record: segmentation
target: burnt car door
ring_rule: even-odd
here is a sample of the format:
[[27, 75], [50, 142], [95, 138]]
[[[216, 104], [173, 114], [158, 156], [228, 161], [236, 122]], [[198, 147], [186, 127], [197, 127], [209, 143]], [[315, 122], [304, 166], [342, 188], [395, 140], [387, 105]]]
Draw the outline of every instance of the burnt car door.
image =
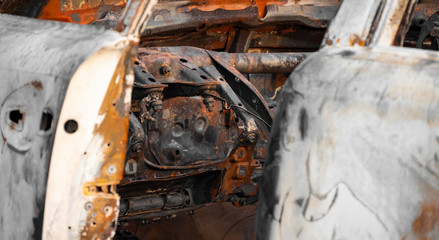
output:
[[406, 32], [415, 1], [394, 0], [380, 1], [353, 1], [345, 0], [342, 4], [325, 37], [320, 50], [310, 56], [296, 68], [285, 85], [271, 133], [271, 140], [258, 209], [257, 239], [437, 239], [439, 235], [438, 211], [439, 207], [438, 149], [439, 57], [437, 52], [400, 47]]
[[113, 237], [118, 213], [118, 197], [113, 186], [118, 183], [122, 176], [128, 129], [128, 115], [133, 77], [133, 68], [139, 33], [155, 1], [131, 1], [116, 31], [107, 31], [102, 28], [39, 20], [9, 15], [0, 14], [0, 74], [2, 85], [0, 89], [1, 117], [0, 188], [2, 192], [0, 214], [1, 239], [105, 239]]

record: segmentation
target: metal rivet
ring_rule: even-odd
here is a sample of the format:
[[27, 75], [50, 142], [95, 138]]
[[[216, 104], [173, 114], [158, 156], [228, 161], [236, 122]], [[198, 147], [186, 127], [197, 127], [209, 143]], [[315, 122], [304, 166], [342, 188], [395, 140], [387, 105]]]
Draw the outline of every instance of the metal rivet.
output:
[[111, 175], [115, 174], [117, 169], [115, 165], [113, 164], [112, 164], [108, 166], [106, 170], [107, 174]]

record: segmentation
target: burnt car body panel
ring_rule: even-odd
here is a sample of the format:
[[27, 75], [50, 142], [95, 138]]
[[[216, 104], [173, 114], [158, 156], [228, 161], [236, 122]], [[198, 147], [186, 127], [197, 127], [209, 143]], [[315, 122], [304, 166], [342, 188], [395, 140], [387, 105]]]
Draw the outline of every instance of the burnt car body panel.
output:
[[[128, 125], [128, 111], [133, 79], [132, 68], [140, 30], [155, 1], [131, 1], [118, 26], [119, 32], [106, 30], [101, 27], [37, 20], [23, 17], [1, 14], [0, 41], [2, 53], [0, 57], [0, 69], [2, 81], [1, 96], [1, 127], [2, 141], [1, 162], [2, 166], [1, 189], [4, 193], [1, 198], [2, 207], [0, 213], [1, 219], [2, 239], [59, 239], [96, 238], [107, 239], [114, 235], [118, 212], [118, 196], [114, 191], [114, 186], [121, 178], [117, 168], [118, 163], [123, 165]], [[80, 157], [84, 152], [76, 153], [72, 150], [81, 148], [88, 133], [108, 144], [108, 139], [115, 138], [114, 148], [109, 152], [97, 145], [97, 141], [90, 145], [92, 162]], [[86, 208], [82, 202], [85, 198], [97, 203]], [[86, 191], [98, 187], [106, 186], [106, 189], [91, 193]], [[102, 132], [101, 128], [109, 124], [118, 127]], [[78, 173], [70, 166], [80, 166]], [[106, 169], [107, 176], [101, 172], [101, 168]], [[80, 209], [74, 208], [81, 205]]]
[[119, 38], [116, 33], [93, 27], [84, 27], [76, 25], [56, 22], [43, 22], [38, 20], [9, 15], [0, 15], [0, 46], [2, 53], [0, 57], [0, 67], [2, 83], [1, 92], [1, 126], [2, 138], [1, 165], [1, 186], [2, 192], [8, 194], [2, 197], [1, 220], [2, 236], [6, 239], [20, 239], [39, 238], [42, 228], [48, 171], [53, 144], [55, 131], [66, 92], [71, 78], [81, 63], [99, 49]]
[[[436, 52], [390, 46], [402, 43], [400, 34], [405, 35], [413, 1], [382, 1], [382, 7], [375, 6], [370, 8], [371, 12], [359, 15], [359, 19], [352, 18], [349, 6], [355, 5], [355, 1], [344, 1], [334, 21], [335, 26], [330, 26], [322, 50], [312, 54], [294, 71], [285, 84], [273, 126], [258, 209], [257, 230], [257, 239], [433, 239], [439, 236], [437, 215], [439, 190], [437, 157], [438, 111], [438, 86], [439, 56]], [[360, 24], [354, 21], [362, 19]], [[350, 26], [344, 29], [343, 24]], [[367, 2], [372, 5], [377, 2]]]

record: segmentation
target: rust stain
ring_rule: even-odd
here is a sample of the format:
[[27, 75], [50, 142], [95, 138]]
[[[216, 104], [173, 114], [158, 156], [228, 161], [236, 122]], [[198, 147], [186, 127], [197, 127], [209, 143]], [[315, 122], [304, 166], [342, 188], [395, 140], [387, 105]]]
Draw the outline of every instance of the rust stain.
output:
[[41, 81], [34, 80], [36, 81], [32, 81], [31, 84], [34, 88], [38, 90], [42, 90], [43, 89]]
[[93, 201], [87, 203], [85, 207], [88, 212], [86, 224], [81, 231], [81, 239], [106, 239], [110, 237], [115, 230], [117, 218], [119, 197], [116, 193], [115, 186], [122, 179], [125, 156], [125, 146], [127, 142], [128, 132], [128, 121], [129, 105], [124, 103], [125, 92], [129, 87], [125, 78], [128, 72], [128, 68], [134, 61], [134, 56], [129, 57], [132, 46], [125, 49], [108, 89], [105, 97], [100, 109], [99, 114], [105, 116], [101, 124], [96, 126], [93, 134], [102, 136], [104, 140], [102, 147], [104, 156], [100, 176], [93, 181], [85, 184], [83, 189], [84, 195], [93, 197]]
[[203, 11], [212, 11], [217, 9], [232, 10], [241, 10], [245, 9], [249, 7], [256, 7], [258, 10], [259, 17], [264, 17], [266, 13], [266, 7], [269, 5], [277, 5], [282, 6], [289, 2], [286, 0], [228, 0], [209, 0], [203, 1], [195, 0], [191, 0], [192, 5], [187, 6], [189, 10], [194, 8]]
[[365, 39], [361, 38], [359, 35], [355, 34], [349, 37], [349, 42], [350, 46], [354, 46], [356, 45], [361, 46], [365, 46]]
[[87, 24], [102, 17], [100, 14], [102, 14], [101, 9], [105, 8], [105, 12], [121, 10], [126, 4], [127, 0], [119, 0], [117, 3], [109, 5], [105, 5], [105, 3], [95, 6], [91, 6], [84, 2], [81, 8], [74, 9], [68, 7], [69, 11], [62, 11], [61, 2], [60, 0], [50, 0], [47, 4], [42, 10], [39, 19], [53, 20], [58, 21], [75, 23], [82, 24]]
[[418, 239], [423, 240], [434, 240], [429, 235], [435, 228], [439, 228], [439, 204], [435, 201], [426, 202], [422, 205], [422, 209], [417, 219], [413, 222], [412, 227], [414, 236]]

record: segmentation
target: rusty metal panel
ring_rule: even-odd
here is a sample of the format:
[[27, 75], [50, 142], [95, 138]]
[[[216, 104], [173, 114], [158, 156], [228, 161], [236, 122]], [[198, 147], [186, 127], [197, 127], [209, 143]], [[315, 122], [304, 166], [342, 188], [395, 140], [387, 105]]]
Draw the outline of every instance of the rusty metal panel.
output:
[[118, 5], [126, 3], [126, 0], [90, 0], [86, 1], [74, 0], [59, 0], [60, 4], [60, 11], [62, 12], [73, 11], [82, 10], [100, 7], [100, 6], [105, 5]]

